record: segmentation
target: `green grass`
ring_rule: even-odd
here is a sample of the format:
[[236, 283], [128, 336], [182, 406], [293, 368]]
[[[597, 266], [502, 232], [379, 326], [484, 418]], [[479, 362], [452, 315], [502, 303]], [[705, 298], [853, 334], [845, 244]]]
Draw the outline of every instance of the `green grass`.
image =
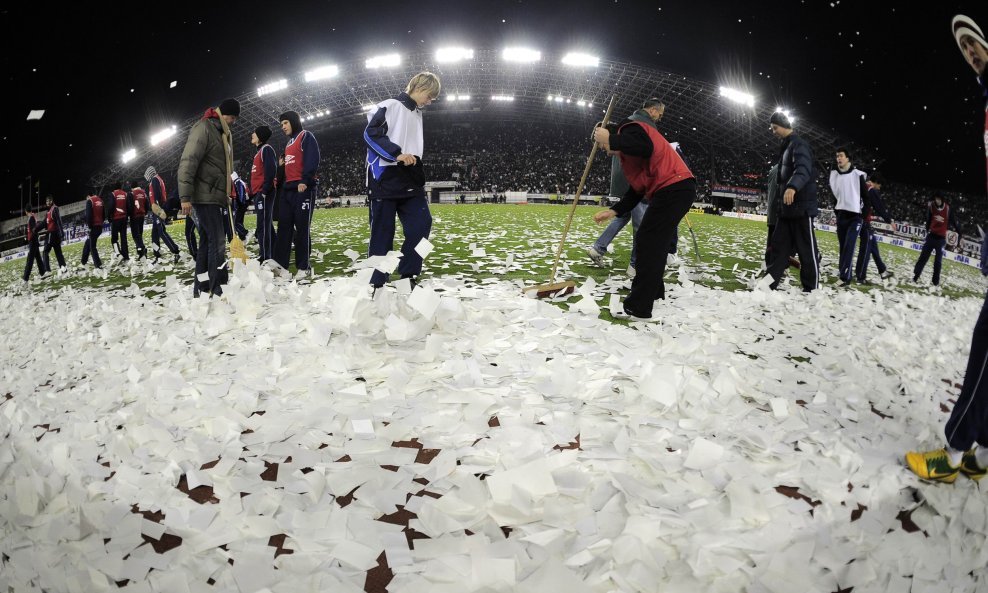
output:
[[[562, 205], [434, 205], [431, 240], [436, 248], [427, 259], [423, 277], [460, 274], [466, 282], [481, 283], [490, 278], [513, 280], [524, 286], [544, 283], [549, 279], [552, 263], [570, 208]], [[747, 289], [747, 281], [761, 266], [766, 230], [764, 223], [707, 215], [689, 214], [702, 256], [698, 264], [685, 222], [680, 225], [680, 256], [686, 264], [690, 280], [699, 285], [730, 291]], [[593, 280], [619, 292], [626, 292], [625, 271], [629, 264], [631, 243], [630, 225], [615, 240], [607, 269], [592, 266], [585, 250], [605, 227], [594, 224], [591, 217], [598, 207], [578, 207], [567, 239], [557, 279]], [[350, 248], [364, 256], [368, 239], [367, 212], [365, 208], [318, 210], [313, 218], [313, 267], [317, 276], [346, 274], [351, 262], [344, 252]], [[161, 270], [145, 266], [127, 271], [117, 267], [109, 268], [107, 279], [77, 272], [66, 278], [49, 278], [33, 286], [31, 290], [96, 287], [112, 290], [130, 289], [132, 284], [149, 295], [162, 291], [167, 276], [176, 274], [180, 284], [192, 284], [191, 260], [186, 257], [174, 270]], [[854, 286], [855, 290], [883, 290], [928, 291], [932, 260], [924, 273], [924, 284], [911, 285], [911, 272], [917, 253], [901, 248], [881, 245], [882, 255], [897, 279], [891, 286]], [[945, 261], [941, 293], [947, 297], [982, 296], [984, 286], [977, 269]], [[818, 240], [824, 259], [824, 286], [833, 286], [838, 243], [833, 233], [818, 232]], [[24, 259], [0, 264], [0, 287], [9, 288], [20, 283]], [[66, 260], [77, 265], [81, 258], [82, 243], [65, 247]], [[185, 255], [183, 226], [173, 225], [168, 228]], [[102, 235], [99, 248], [105, 259], [111, 253], [108, 235]], [[677, 268], [667, 270], [667, 283], [679, 283]], [[873, 266], [868, 275], [873, 282], [879, 280]], [[474, 248], [484, 248], [486, 255], [474, 255]], [[395, 248], [401, 247], [400, 224]], [[246, 225], [253, 228], [254, 220], [248, 216]], [[147, 232], [144, 239], [150, 250], [150, 238]], [[256, 252], [256, 246], [248, 242], [248, 249]]]

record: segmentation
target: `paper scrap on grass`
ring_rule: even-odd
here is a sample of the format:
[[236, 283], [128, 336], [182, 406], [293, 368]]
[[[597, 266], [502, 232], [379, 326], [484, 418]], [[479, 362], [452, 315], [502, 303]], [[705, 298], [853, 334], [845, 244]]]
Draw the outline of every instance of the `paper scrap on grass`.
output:
[[434, 245], [426, 238], [422, 238], [418, 244], [416, 245], [414, 249], [418, 255], [422, 256], [422, 259], [426, 259], [429, 254], [433, 251]]
[[416, 287], [408, 298], [407, 304], [427, 319], [431, 319], [434, 315], [440, 303], [440, 295], [431, 289], [420, 285]]

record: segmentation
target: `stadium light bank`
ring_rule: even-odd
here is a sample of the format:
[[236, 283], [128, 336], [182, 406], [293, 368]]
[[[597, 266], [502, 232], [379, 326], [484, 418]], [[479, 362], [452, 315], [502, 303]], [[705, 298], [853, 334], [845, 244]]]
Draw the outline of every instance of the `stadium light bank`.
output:
[[177, 133], [177, 125], [172, 125], [171, 127], [163, 129], [151, 135], [150, 139], [150, 143], [153, 147], [158, 144]]
[[750, 107], [754, 107], [755, 99], [752, 95], [747, 93], [726, 87], [720, 86], [720, 96], [724, 97], [734, 102], [744, 104]]
[[541, 60], [541, 51], [526, 48], [510, 47], [504, 49], [502, 53], [502, 58], [506, 61], [512, 62], [529, 63], [536, 62]]
[[598, 67], [600, 62], [600, 58], [589, 54], [576, 52], [571, 52], [562, 57], [562, 63], [565, 65], [581, 67]]
[[474, 56], [474, 50], [460, 47], [451, 47], [449, 48], [441, 48], [436, 51], [435, 59], [439, 63], [453, 63], [465, 60], [472, 60]]
[[308, 71], [304, 73], [305, 82], [312, 82], [336, 77], [339, 73], [339, 69], [337, 65], [326, 65]]
[[122, 153], [121, 158], [121, 162], [125, 164], [126, 163], [132, 160], [136, 157], [137, 153], [136, 148], [132, 148]]
[[258, 88], [257, 91], [259, 97], [268, 94], [289, 88], [287, 79], [281, 79], [281, 80], [264, 85]]
[[370, 58], [365, 61], [365, 67], [368, 69], [375, 69], [387, 67], [395, 67], [401, 65], [401, 56], [398, 54], [387, 54], [385, 55], [377, 56]]

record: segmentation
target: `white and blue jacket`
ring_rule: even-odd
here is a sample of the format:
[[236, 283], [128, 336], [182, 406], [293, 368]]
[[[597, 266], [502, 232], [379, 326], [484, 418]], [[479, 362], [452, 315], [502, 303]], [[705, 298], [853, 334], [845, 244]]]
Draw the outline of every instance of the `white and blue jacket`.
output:
[[[408, 95], [403, 92], [395, 98], [382, 101], [368, 112], [368, 123], [362, 136], [368, 148], [366, 161], [368, 198], [391, 198], [424, 197], [425, 178], [422, 160], [424, 146], [422, 112]], [[396, 161], [399, 154], [410, 154], [416, 157], [415, 165], [407, 166]]]

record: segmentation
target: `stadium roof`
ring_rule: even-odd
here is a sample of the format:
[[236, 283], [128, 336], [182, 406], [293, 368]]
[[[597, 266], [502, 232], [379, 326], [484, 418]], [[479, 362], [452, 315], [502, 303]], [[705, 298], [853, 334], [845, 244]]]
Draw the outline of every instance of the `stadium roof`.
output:
[[[278, 115], [288, 109], [297, 111], [311, 131], [362, 122], [367, 107], [399, 93], [414, 74], [427, 69], [442, 77], [442, 96], [427, 108], [428, 117], [441, 113], [452, 117], [565, 125], [589, 127], [601, 119], [612, 94], [617, 95], [615, 117], [626, 116], [650, 97], [660, 97], [668, 107], [660, 128], [670, 140], [742, 150], [757, 150], [771, 156], [776, 142], [767, 129], [769, 118], [778, 106], [762, 101], [751, 107], [725, 99], [717, 85], [640, 64], [600, 59], [596, 66], [565, 64], [562, 55], [544, 54], [534, 62], [507, 61], [499, 50], [473, 50], [472, 57], [453, 62], [438, 62], [436, 53], [418, 53], [400, 56], [398, 65], [370, 67], [364, 59], [339, 64], [322, 72], [330, 77], [316, 79], [312, 72], [301, 72], [266, 84], [262, 92], [255, 88], [236, 97], [241, 102], [241, 114], [234, 127], [235, 143], [234, 152], [240, 159], [253, 154], [249, 135], [258, 125], [267, 125], [279, 135]], [[149, 164], [163, 171], [176, 170], [189, 128], [201, 117], [198, 113], [181, 124], [174, 136], [156, 145], [137, 147], [137, 155], [125, 164], [118, 161], [93, 174], [89, 184], [98, 189], [120, 180], [140, 178]], [[811, 142], [819, 158], [827, 158], [835, 145], [848, 144], [800, 115], [794, 128]]]

